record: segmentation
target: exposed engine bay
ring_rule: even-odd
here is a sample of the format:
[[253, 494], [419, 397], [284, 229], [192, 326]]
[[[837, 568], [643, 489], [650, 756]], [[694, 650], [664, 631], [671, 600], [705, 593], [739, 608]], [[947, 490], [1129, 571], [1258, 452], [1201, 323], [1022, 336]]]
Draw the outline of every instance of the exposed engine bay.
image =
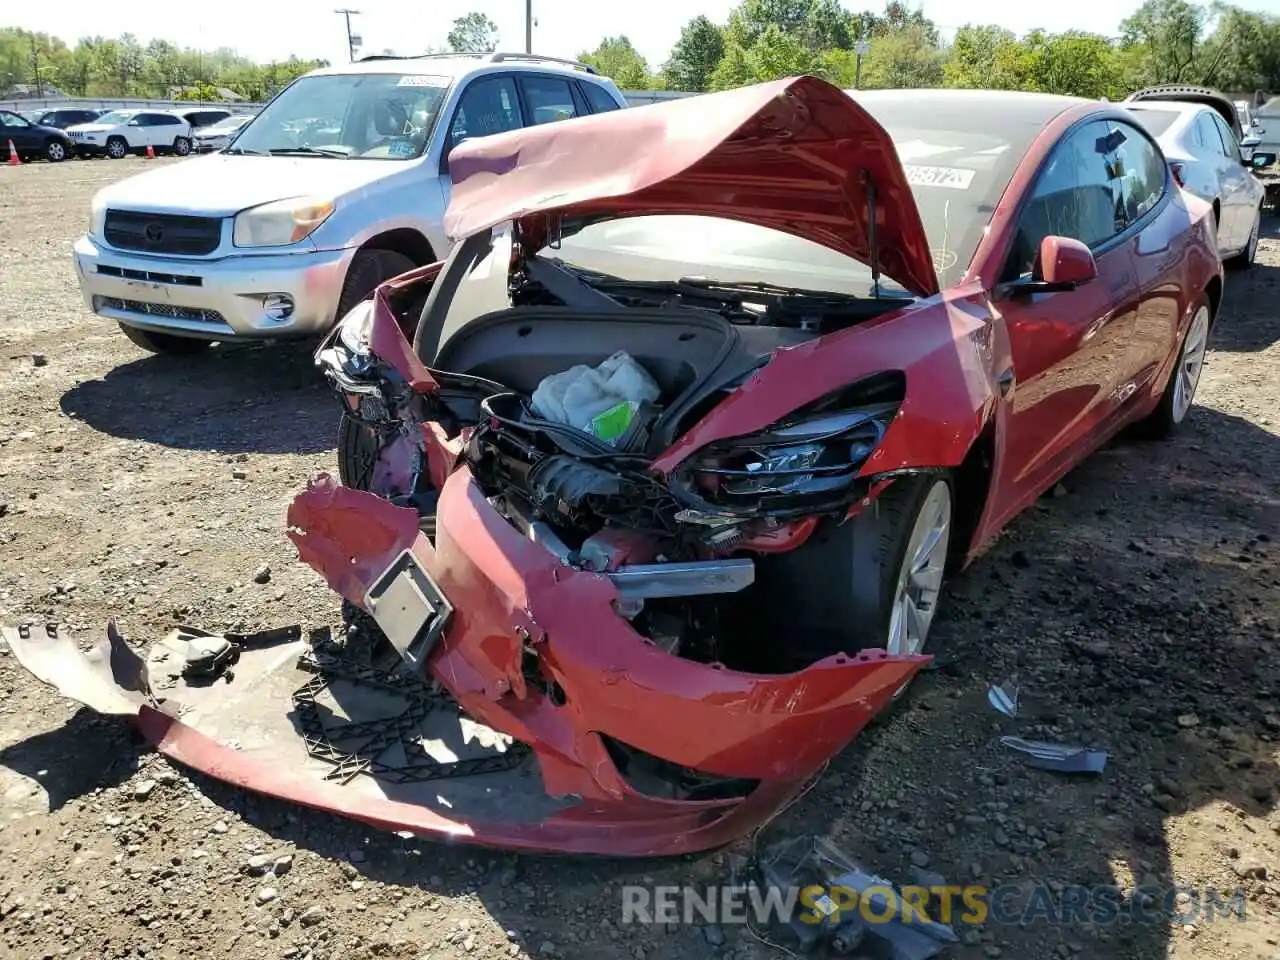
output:
[[[470, 265], [510, 257], [503, 306], [458, 325], [450, 299], [464, 279], [441, 274], [424, 303], [421, 287], [398, 290], [391, 305], [404, 331], [419, 326], [418, 353], [436, 338], [429, 370], [439, 389], [424, 395], [370, 351], [359, 335], [369, 324], [353, 311], [318, 357], [352, 417], [375, 439], [367, 489], [429, 517], [435, 512], [431, 458], [467, 464], [490, 502], [513, 524], [575, 568], [604, 573], [619, 587], [617, 610], [656, 645], [683, 657], [761, 670], [791, 668], [772, 651], [746, 652], [755, 607], [771, 607], [769, 567], [781, 570], [780, 585], [796, 579], [785, 558], [823, 523], [839, 523], [871, 484], [857, 475], [895, 414], [905, 389], [900, 374], [888, 371], [810, 406], [756, 435], [712, 444], [667, 477], [652, 471], [651, 462], [782, 348], [793, 347], [905, 306], [910, 300], [819, 293], [760, 284], [733, 285], [692, 277], [669, 282], [638, 282], [587, 271], [539, 255], [522, 259], [501, 244], [476, 251]], [[538, 408], [539, 387], [570, 370], [594, 371], [620, 359], [654, 387], [647, 400], [629, 404], [624, 431], [606, 438], [549, 417]], [[797, 641], [794, 656], [808, 662], [824, 652]], [[468, 261], [465, 251], [450, 260], [446, 272]], [[721, 636], [735, 635], [735, 649], [726, 649]]]

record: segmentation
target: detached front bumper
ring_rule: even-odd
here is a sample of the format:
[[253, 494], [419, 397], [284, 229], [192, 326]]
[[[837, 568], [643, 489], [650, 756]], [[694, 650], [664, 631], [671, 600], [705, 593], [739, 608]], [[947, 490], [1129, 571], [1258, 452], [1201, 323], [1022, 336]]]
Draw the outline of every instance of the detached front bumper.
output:
[[[295, 667], [306, 643], [244, 653], [231, 683], [175, 691], [163, 700], [138, 694], [136, 658], [118, 638], [90, 664], [64, 639], [62, 655], [51, 656], [47, 637], [9, 638], [15, 654], [34, 674], [101, 712], [136, 713], [142, 730], [163, 753], [193, 768], [251, 790], [357, 819], [387, 829], [508, 849], [627, 856], [671, 855], [722, 845], [767, 821], [841, 750], [929, 658], [896, 658], [879, 651], [833, 656], [791, 675], [752, 675], [677, 658], [653, 646], [612, 609], [618, 590], [607, 577], [566, 567], [545, 547], [525, 537], [492, 508], [466, 469], [452, 474], [440, 492], [434, 542], [420, 532], [417, 512], [319, 477], [290, 506], [288, 527], [301, 555], [343, 596], [358, 602], [406, 550], [447, 596], [454, 614], [426, 662], [429, 676], [448, 690], [462, 724], [508, 737], [528, 751], [463, 776], [412, 783], [375, 776], [335, 777], [332, 766], [317, 762], [315, 716], [303, 717]], [[325, 716], [346, 718], [331, 736], [370, 735], [369, 716], [388, 717], [388, 707], [335, 682]], [[730, 788], [689, 797], [640, 776], [636, 758]], [[460, 757], [475, 730], [456, 739], [416, 725], [406, 735], [416, 743], [444, 738]], [[428, 710], [422, 724], [447, 719], [445, 710]], [[379, 741], [374, 750], [410, 749]]]
[[[100, 245], [93, 237], [83, 235], [73, 247], [77, 276], [88, 307], [96, 313], [145, 330], [217, 340], [298, 337], [322, 333], [332, 327], [352, 250], [320, 251], [282, 255], [239, 255], [215, 259], [182, 258], [144, 255]], [[268, 298], [286, 296], [293, 305], [288, 317], [278, 320], [267, 312]]]

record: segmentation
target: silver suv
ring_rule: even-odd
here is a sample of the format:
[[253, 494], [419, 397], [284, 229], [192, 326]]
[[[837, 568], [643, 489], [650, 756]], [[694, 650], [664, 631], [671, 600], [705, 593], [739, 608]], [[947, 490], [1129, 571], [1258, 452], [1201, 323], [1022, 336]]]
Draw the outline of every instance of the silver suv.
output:
[[614, 83], [581, 63], [525, 54], [495, 53], [404, 58], [371, 57], [346, 65], [314, 71], [292, 82], [219, 152], [180, 164], [164, 166], [102, 189], [93, 200], [90, 232], [75, 243], [74, 257], [81, 288], [93, 312], [116, 320], [132, 342], [152, 352], [190, 354], [216, 341], [314, 335], [325, 331], [384, 280], [446, 256], [451, 246], [441, 223], [450, 195], [448, 152], [465, 139], [627, 106]]

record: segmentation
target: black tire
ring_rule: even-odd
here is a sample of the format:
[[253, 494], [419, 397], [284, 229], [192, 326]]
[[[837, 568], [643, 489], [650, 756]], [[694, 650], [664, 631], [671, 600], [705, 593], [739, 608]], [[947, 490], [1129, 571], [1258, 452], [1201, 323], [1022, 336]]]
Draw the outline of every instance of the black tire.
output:
[[118, 322], [121, 330], [128, 339], [139, 347], [152, 353], [176, 356], [188, 356], [196, 354], [208, 348], [212, 342], [208, 340], [178, 336], [139, 329], [122, 322]]
[[46, 143], [45, 152], [45, 157], [50, 162], [61, 162], [69, 156], [67, 149], [63, 142], [56, 139], [51, 139]]
[[371, 295], [376, 287], [385, 281], [413, 269], [417, 265], [409, 257], [396, 251], [379, 249], [364, 249], [356, 253], [348, 269], [337, 308], [335, 318], [339, 323], [352, 308]]
[[[950, 529], [955, 533], [954, 492], [950, 475], [931, 474], [899, 476], [875, 502], [844, 523], [825, 521], [800, 549], [765, 560], [759, 578], [767, 592], [759, 609], [751, 613], [768, 625], [768, 636], [787, 636], [786, 662], [772, 666], [777, 671], [799, 669], [833, 653], [887, 647], [899, 574], [915, 522], [935, 484], [945, 484], [951, 503]], [[785, 603], [772, 601], [785, 597]]]
[[378, 450], [377, 437], [371, 428], [343, 413], [338, 430], [338, 466], [340, 482], [347, 487], [368, 491], [371, 486], [374, 466]]
[[105, 155], [110, 159], [123, 159], [128, 153], [128, 143], [123, 137], [115, 136], [111, 136], [108, 140], [105, 146]]
[[1254, 265], [1261, 226], [1261, 206], [1255, 214], [1255, 220], [1250, 237], [1245, 249], [1238, 254], [1224, 261], [1224, 267], [1235, 270], [1250, 270]]
[[[371, 295], [376, 287], [387, 280], [413, 269], [417, 265], [409, 257], [396, 251], [377, 249], [365, 249], [357, 252], [348, 270], [339, 302], [336, 317], [338, 323], [358, 304]], [[377, 452], [377, 438], [373, 430], [343, 413], [340, 421], [338, 435], [338, 459], [339, 477], [342, 484], [355, 489], [368, 490], [371, 484], [373, 467]]]
[[[1178, 347], [1178, 357], [1165, 385], [1158, 405], [1150, 415], [1135, 425], [1135, 432], [1138, 436], [1150, 439], [1168, 439], [1175, 434], [1186, 417], [1185, 413], [1179, 417], [1175, 408], [1175, 381], [1183, 367], [1184, 357], [1191, 331], [1190, 327]], [[1202, 308], [1209, 311], [1210, 332], [1214, 317], [1212, 305], [1207, 297], [1202, 297], [1195, 307], [1195, 313]]]
[[190, 139], [185, 137], [176, 137], [173, 146], [173, 152], [178, 156], [183, 157], [187, 156], [191, 153], [192, 147]]

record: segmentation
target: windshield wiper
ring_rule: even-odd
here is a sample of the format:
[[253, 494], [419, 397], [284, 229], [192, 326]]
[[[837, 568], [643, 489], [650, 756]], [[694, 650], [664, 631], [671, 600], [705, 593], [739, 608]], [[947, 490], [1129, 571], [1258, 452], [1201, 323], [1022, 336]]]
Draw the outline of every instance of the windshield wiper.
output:
[[241, 147], [229, 147], [221, 151], [223, 154], [240, 155], [248, 155], [263, 156], [268, 155], [262, 151], [248, 149]]
[[267, 153], [274, 156], [280, 155], [285, 156], [296, 155], [319, 156], [341, 159], [348, 159], [353, 156], [348, 151], [329, 148], [320, 148], [308, 146], [269, 149]]
[[701, 277], [682, 277], [676, 283], [676, 287], [689, 288], [701, 292], [754, 293], [837, 302], [846, 302], [861, 299], [856, 296], [826, 291], [787, 287], [766, 282], [746, 281], [716, 281]]

